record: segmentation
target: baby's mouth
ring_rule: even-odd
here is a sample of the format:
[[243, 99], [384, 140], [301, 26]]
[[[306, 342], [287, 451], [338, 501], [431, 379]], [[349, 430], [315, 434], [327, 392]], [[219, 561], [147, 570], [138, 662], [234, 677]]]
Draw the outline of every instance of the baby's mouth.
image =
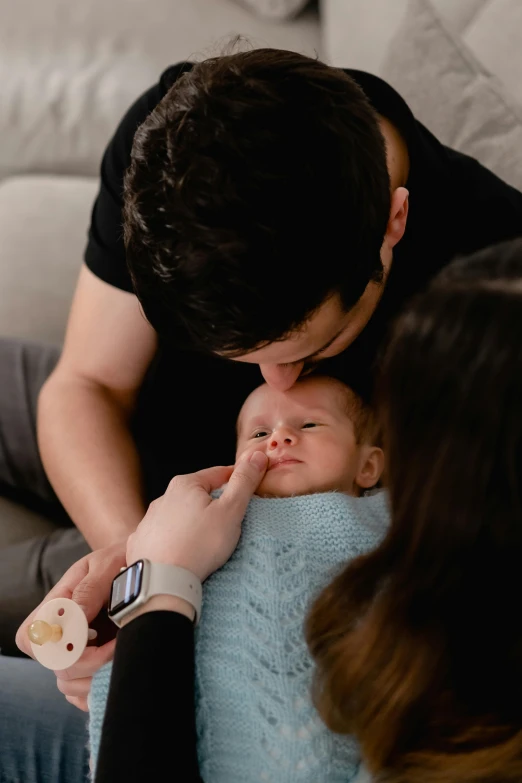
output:
[[294, 464], [302, 463], [302, 461], [295, 458], [284, 456], [285, 457], [280, 457], [276, 459], [270, 460], [269, 464], [268, 471], [279, 468], [287, 466]]

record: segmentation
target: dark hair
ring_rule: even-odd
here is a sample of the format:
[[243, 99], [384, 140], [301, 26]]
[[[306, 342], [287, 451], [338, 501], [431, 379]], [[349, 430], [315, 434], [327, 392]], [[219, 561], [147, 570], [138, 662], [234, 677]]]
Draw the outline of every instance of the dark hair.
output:
[[390, 211], [390, 187], [385, 148], [376, 113], [357, 84], [342, 71], [294, 52], [263, 48], [200, 62], [178, 79], [136, 133], [131, 162], [124, 184], [124, 231], [128, 262], [135, 289], [148, 319], [161, 336], [207, 351], [237, 356], [284, 337], [296, 329], [332, 294], [339, 293], [346, 310], [358, 301], [370, 280], [382, 280], [380, 252]]
[[356, 734], [375, 780], [391, 783], [517, 783], [522, 779], [522, 520], [522, 244], [521, 240], [488, 250], [455, 264], [412, 304], [396, 326], [383, 364], [379, 396], [392, 512], [391, 528], [379, 548], [349, 565], [319, 597], [308, 619], [307, 638], [318, 665], [316, 701], [325, 721], [336, 731]]
[[357, 445], [365, 444], [381, 447], [381, 442], [379, 428], [376, 423], [374, 411], [370, 405], [352, 388], [346, 385], [338, 379], [331, 379], [336, 381], [343, 389], [346, 405], [347, 415], [351, 418], [353, 425], [355, 438]]

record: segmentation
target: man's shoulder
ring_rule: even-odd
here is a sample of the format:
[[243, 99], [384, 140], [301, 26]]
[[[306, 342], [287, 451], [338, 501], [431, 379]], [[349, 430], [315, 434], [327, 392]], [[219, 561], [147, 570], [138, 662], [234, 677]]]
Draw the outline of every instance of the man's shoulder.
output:
[[344, 68], [344, 73], [356, 82], [362, 90], [375, 111], [392, 122], [402, 134], [408, 146], [415, 142], [416, 121], [412, 112], [406, 101], [390, 84], [380, 77], [364, 71]]
[[194, 63], [188, 61], [184, 61], [169, 66], [162, 74], [159, 80], [159, 86], [162, 91], [162, 97], [170, 88], [183, 74], [191, 71], [194, 67]]
[[118, 129], [118, 135], [122, 141], [126, 142], [126, 146], [132, 146], [132, 142], [136, 131], [139, 126], [157, 106], [180, 76], [189, 71], [193, 68], [193, 63], [187, 62], [182, 62], [170, 66], [163, 72], [157, 82], [145, 91], [135, 102], [124, 117]]

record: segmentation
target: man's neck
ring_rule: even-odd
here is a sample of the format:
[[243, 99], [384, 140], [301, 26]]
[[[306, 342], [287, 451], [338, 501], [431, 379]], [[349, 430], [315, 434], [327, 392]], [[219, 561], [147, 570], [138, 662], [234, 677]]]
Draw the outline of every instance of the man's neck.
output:
[[387, 165], [390, 177], [391, 188], [392, 192], [398, 188], [406, 185], [409, 176], [410, 162], [408, 150], [406, 143], [399, 131], [387, 118], [379, 115], [379, 122], [380, 128], [385, 140], [387, 156]]

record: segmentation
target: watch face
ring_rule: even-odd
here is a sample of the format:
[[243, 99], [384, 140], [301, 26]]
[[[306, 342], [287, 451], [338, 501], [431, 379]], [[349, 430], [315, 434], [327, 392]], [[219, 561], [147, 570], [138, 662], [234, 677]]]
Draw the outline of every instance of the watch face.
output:
[[113, 580], [110, 597], [108, 612], [110, 618], [135, 602], [141, 591], [143, 575], [143, 561], [138, 561], [129, 567]]

